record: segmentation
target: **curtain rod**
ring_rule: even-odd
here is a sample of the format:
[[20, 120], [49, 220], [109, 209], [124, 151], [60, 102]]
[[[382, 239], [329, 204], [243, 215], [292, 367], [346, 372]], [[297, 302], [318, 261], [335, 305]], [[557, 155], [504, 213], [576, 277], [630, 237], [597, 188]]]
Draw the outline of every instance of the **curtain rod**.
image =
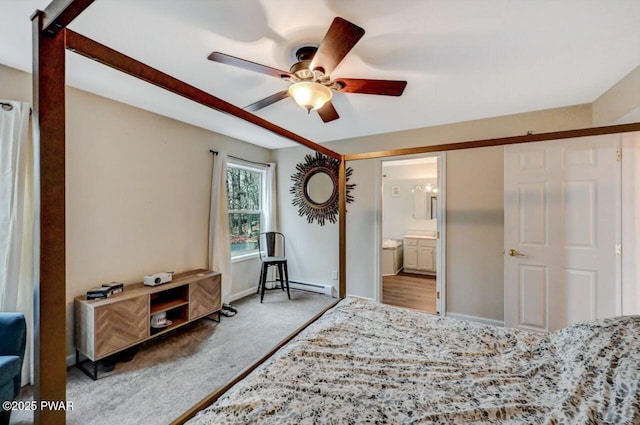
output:
[[[270, 167], [270, 164], [259, 162], [248, 160], [230, 155], [227, 155], [228, 157], [239, 160], [255, 164], [262, 165], [268, 167]], [[218, 151], [210, 150], [209, 152], [215, 155], [219, 154], [218, 153]]]

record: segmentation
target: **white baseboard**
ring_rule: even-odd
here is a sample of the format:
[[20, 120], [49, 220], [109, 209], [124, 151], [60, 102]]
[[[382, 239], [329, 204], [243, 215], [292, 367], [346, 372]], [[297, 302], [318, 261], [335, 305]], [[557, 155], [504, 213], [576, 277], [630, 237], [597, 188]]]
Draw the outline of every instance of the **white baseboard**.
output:
[[446, 317], [454, 318], [456, 319], [485, 324], [494, 326], [499, 327], [504, 327], [504, 322], [496, 320], [467, 315], [455, 313], [451, 313], [447, 312]]
[[298, 289], [312, 292], [319, 293], [333, 297], [333, 292], [334, 288], [332, 285], [320, 284], [308, 282], [290, 280], [289, 283], [290, 288], [294, 289]]
[[[319, 293], [326, 295], [333, 296], [333, 286], [299, 281], [294, 281], [290, 280], [289, 285], [291, 289], [296, 289]], [[253, 287], [229, 296], [225, 302], [229, 303], [233, 302], [250, 295], [255, 294], [258, 288], [257, 285]]]
[[363, 299], [374, 302], [378, 302], [376, 299], [368, 297], [366, 297], [359, 295], [352, 294], [348, 294], [345, 296], [350, 297]]

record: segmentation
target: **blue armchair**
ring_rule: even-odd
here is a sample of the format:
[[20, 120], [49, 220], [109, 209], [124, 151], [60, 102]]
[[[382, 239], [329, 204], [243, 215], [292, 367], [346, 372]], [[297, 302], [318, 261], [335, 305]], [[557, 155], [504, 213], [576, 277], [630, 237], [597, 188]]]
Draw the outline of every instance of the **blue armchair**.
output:
[[[14, 400], [17, 396], [21, 387], [21, 370], [24, 357], [26, 340], [26, 323], [23, 313], [0, 313], [0, 401]], [[8, 423], [11, 411], [4, 411], [0, 406], [0, 424]]]

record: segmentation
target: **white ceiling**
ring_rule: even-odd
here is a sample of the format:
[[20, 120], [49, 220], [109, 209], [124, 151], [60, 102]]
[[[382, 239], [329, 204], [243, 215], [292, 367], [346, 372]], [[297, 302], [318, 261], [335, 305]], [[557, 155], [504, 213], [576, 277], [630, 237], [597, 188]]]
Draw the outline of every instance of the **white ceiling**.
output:
[[[333, 102], [341, 118], [325, 125], [315, 113], [308, 115], [289, 98], [259, 111], [257, 115], [314, 141], [320, 142], [591, 102], [640, 64], [640, 0], [211, 0], [96, 0], [69, 28], [241, 107], [288, 87], [288, 83], [270, 77], [206, 60], [211, 51], [219, 51], [287, 71], [295, 61], [294, 51], [302, 45], [319, 43], [334, 17], [340, 16], [366, 29], [365, 35], [332, 74], [338, 77], [408, 80], [408, 85], [402, 97], [336, 93]], [[291, 142], [244, 121], [213, 111], [68, 52], [67, 84], [208, 129], [270, 148], [292, 146]], [[0, 64], [31, 71], [31, 26], [29, 18], [35, 9], [44, 9], [50, 0], [0, 0]]]

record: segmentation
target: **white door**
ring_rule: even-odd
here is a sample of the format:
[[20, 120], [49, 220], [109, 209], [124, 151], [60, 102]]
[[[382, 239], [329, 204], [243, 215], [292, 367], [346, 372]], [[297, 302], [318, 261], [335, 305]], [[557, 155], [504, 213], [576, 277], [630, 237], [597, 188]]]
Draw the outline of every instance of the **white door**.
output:
[[505, 255], [504, 259], [505, 297], [505, 326], [538, 331], [553, 331], [579, 321], [619, 314], [620, 304], [620, 217], [621, 171], [619, 159], [620, 135], [607, 135], [527, 144], [506, 146], [504, 157], [504, 185]]

